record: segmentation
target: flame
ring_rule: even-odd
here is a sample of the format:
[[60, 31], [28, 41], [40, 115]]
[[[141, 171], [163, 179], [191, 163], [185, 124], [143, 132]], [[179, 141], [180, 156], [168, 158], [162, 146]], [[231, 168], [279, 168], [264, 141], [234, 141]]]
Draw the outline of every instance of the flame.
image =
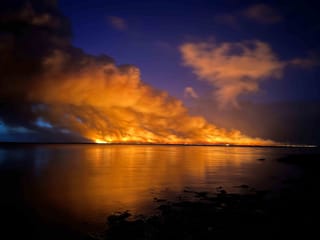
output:
[[258, 138], [251, 138], [244, 135], [240, 132], [236, 130], [230, 131], [229, 132], [224, 129], [213, 129], [213, 125], [208, 125], [206, 130], [209, 132], [204, 136], [199, 133], [199, 136], [195, 136], [194, 138], [188, 137], [183, 138], [176, 135], [171, 134], [162, 136], [158, 136], [155, 134], [149, 132], [145, 132], [140, 129], [136, 129], [136, 131], [131, 131], [131, 134], [119, 135], [120, 136], [112, 135], [99, 135], [99, 138], [88, 136], [88, 138], [94, 140], [95, 143], [102, 144], [118, 143], [139, 144], [171, 144], [194, 145], [223, 145], [228, 146], [233, 145], [256, 146], [266, 146], [279, 145], [281, 144], [270, 140], [266, 140]]
[[100, 139], [95, 139], [95, 143], [100, 144], [106, 144], [109, 143], [105, 141]]

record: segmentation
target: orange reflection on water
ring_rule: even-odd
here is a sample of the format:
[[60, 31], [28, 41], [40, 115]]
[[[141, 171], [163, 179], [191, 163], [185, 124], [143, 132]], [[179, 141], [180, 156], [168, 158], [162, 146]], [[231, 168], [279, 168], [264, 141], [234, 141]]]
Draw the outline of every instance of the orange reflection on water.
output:
[[33, 184], [33, 195], [36, 191], [38, 207], [61, 212], [66, 216], [81, 220], [88, 219], [104, 223], [107, 215], [118, 210], [130, 210], [134, 212], [145, 212], [152, 202], [153, 197], [169, 197], [170, 193], [179, 193], [187, 186], [197, 189], [213, 189], [217, 186], [232, 186], [257, 181], [269, 172], [261, 167], [261, 162], [255, 160], [265, 156], [264, 149], [250, 148], [191, 146], [159, 146], [137, 145], [73, 145], [68, 147], [56, 146], [47, 147], [42, 154], [47, 156], [46, 163], [36, 175]]

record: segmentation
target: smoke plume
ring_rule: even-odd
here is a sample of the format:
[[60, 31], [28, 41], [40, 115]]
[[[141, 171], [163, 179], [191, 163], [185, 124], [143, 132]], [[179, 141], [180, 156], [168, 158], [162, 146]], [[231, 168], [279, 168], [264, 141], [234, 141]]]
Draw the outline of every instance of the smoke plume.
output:
[[[202, 117], [196, 116], [190, 116], [181, 101], [169, 96], [167, 92], [157, 90], [141, 81], [139, 69], [131, 65], [116, 65], [113, 59], [105, 55], [97, 56], [90, 55], [72, 46], [69, 21], [58, 10], [56, 2], [51, 0], [43, 1], [34, 0], [26, 1], [15, 0], [2, 3], [0, 14], [0, 121], [9, 127], [23, 127], [32, 131], [47, 133], [52, 132], [58, 132], [62, 134], [80, 136], [84, 140], [103, 142], [165, 143], [202, 143], [259, 144], [266, 145], [274, 142], [248, 137], [235, 130], [220, 129], [209, 123]], [[250, 90], [256, 88], [255, 81], [250, 77], [271, 74], [278, 75], [281, 65], [263, 44], [259, 43], [259, 47], [256, 51], [269, 54], [269, 60], [260, 60], [268, 65], [258, 71], [249, 71], [249, 80], [243, 80], [243, 89]]]

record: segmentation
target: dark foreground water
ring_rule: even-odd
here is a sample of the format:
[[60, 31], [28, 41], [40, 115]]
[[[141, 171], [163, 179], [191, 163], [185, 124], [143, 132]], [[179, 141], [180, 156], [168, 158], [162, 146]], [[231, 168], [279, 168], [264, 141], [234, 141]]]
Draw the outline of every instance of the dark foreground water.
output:
[[2, 214], [2, 227], [14, 236], [16, 231], [25, 231], [25, 228], [31, 232], [44, 232], [52, 227], [72, 229], [76, 232], [96, 231], [103, 228], [107, 216], [117, 211], [129, 210], [133, 213], [151, 213], [154, 208], [154, 198], [175, 199], [186, 187], [197, 191], [212, 191], [217, 187], [221, 186], [229, 192], [236, 192], [241, 190], [236, 185], [246, 184], [259, 189], [277, 189], [289, 177], [299, 174], [299, 169], [293, 166], [279, 163], [275, 160], [290, 154], [308, 154], [319, 150], [315, 149], [287, 148], [222, 147], [204, 146], [162, 146], [140, 145], [52, 144], [42, 145], [30, 144], [0, 145], [0, 185], [1, 189], [0, 210]]

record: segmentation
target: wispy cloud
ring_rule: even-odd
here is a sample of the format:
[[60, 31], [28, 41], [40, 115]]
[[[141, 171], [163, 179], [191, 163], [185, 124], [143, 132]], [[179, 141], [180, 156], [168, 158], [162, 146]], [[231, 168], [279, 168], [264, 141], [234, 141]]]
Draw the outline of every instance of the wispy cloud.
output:
[[190, 97], [196, 99], [198, 98], [198, 95], [195, 90], [191, 87], [186, 87], [184, 90], [184, 96], [186, 97]]
[[230, 12], [222, 13], [215, 16], [215, 22], [221, 24], [227, 25], [231, 27], [238, 28], [240, 24], [239, 23], [240, 21], [245, 19], [253, 21], [260, 24], [273, 24], [281, 22], [283, 19], [283, 17], [277, 9], [266, 4], [253, 4], [255, 5], [251, 5], [246, 8]]
[[289, 64], [290, 64], [304, 68], [311, 68], [317, 66], [319, 66], [319, 61], [316, 60], [318, 59], [312, 58], [295, 58], [291, 60], [290, 60]]
[[295, 58], [290, 60], [284, 61], [279, 60], [277, 56], [273, 51], [268, 43], [256, 40], [252, 41], [236, 42], [225, 42], [218, 44], [210, 42], [194, 43], [185, 43], [180, 48], [182, 54], [183, 62], [186, 66], [190, 66], [198, 78], [207, 82], [213, 86], [213, 93], [220, 106], [223, 107], [230, 105], [238, 108], [238, 97], [244, 94], [257, 92], [261, 81], [266, 79], [282, 77], [283, 69], [287, 66], [311, 67], [319, 64], [312, 59], [304, 58]]
[[246, 9], [244, 9], [241, 13], [241, 15], [249, 19], [254, 20], [260, 23], [267, 24], [272, 24], [277, 23], [283, 20], [282, 16], [277, 9], [265, 4], [256, 4], [250, 6]]
[[238, 16], [236, 14], [232, 14], [224, 13], [223, 14], [219, 14], [214, 17], [214, 19], [216, 23], [226, 25], [231, 27], [238, 28], [239, 25], [238, 20]]
[[128, 25], [125, 19], [121, 18], [122, 17], [112, 16], [108, 16], [108, 21], [111, 26], [115, 29], [120, 31], [124, 31], [128, 29]]

